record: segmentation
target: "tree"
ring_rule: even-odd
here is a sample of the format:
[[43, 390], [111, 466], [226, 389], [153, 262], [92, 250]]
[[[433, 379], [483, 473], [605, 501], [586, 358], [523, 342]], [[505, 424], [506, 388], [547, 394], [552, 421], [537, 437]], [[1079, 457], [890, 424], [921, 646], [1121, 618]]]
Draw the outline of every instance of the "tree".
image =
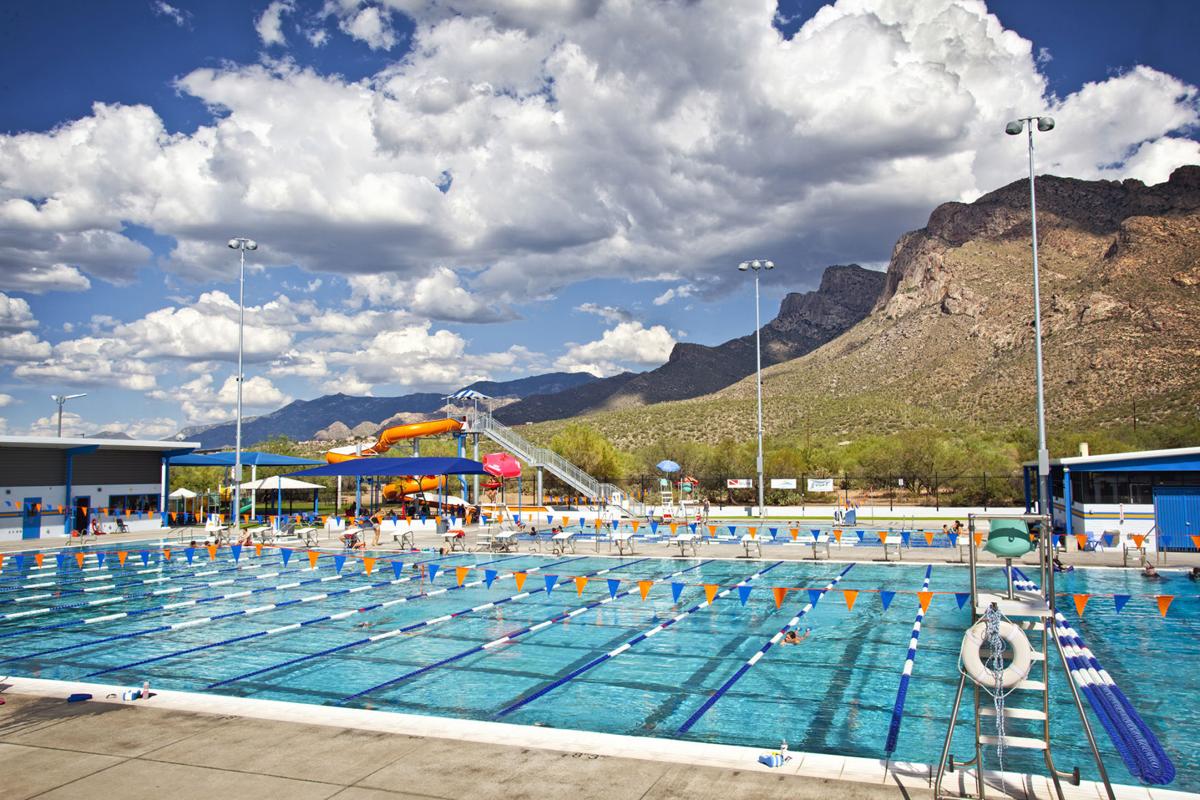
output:
[[573, 422], [568, 424], [550, 440], [550, 448], [592, 476], [606, 480], [613, 481], [622, 477], [624, 463], [616, 448], [595, 429], [583, 423]]

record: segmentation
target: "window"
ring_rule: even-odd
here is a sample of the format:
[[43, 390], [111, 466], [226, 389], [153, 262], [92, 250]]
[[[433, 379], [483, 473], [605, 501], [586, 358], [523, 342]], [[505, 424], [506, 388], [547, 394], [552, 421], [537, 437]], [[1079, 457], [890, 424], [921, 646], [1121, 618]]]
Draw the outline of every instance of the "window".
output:
[[110, 495], [108, 502], [109, 514], [124, 516], [127, 510], [135, 513], [153, 513], [158, 512], [159, 494]]

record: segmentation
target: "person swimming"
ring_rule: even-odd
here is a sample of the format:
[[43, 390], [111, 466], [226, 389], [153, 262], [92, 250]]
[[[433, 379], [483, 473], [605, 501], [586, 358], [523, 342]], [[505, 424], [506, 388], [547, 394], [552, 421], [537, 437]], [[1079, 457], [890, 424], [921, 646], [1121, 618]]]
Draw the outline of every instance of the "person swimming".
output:
[[799, 634], [797, 630], [789, 630], [782, 640], [783, 644], [796, 645], [800, 644], [806, 640], [811, 634], [811, 628], [806, 628], [803, 634]]
[[1143, 572], [1143, 577], [1154, 580], [1161, 579], [1161, 575], [1157, 571], [1154, 565], [1147, 562], [1144, 567]]
[[1188, 574], [1188, 579], [1195, 581], [1200, 581], [1200, 567], [1193, 567]]

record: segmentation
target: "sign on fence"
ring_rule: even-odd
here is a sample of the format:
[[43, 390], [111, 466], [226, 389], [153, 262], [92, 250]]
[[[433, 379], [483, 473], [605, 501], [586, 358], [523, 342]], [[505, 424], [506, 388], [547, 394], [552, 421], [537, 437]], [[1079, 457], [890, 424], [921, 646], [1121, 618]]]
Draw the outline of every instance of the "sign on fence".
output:
[[728, 489], [738, 489], [753, 488], [753, 483], [752, 479], [747, 479], [738, 478], [734, 479], [726, 479], [726, 485]]
[[775, 489], [789, 489], [793, 490], [797, 488], [797, 480], [794, 478], [772, 478], [770, 481], [770, 488]]
[[807, 478], [807, 490], [811, 492], [834, 492], [834, 478]]

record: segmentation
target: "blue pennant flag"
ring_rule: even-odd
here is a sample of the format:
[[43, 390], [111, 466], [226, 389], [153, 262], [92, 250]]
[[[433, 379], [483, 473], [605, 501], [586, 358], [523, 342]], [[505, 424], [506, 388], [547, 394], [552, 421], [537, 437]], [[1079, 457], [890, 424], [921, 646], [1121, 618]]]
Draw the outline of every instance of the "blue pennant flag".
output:
[[820, 529], [811, 529], [811, 534], [815, 541], [819, 539]]
[[[25, 557], [23, 553], [19, 553], [14, 556], [14, 560], [18, 571], [23, 569]], [[103, 554], [98, 553], [98, 557]]]
[[497, 576], [497, 571], [493, 569], [487, 569], [484, 574], [485, 584], [489, 589]]
[[887, 591], [881, 590], [879, 594], [882, 604], [883, 610], [887, 611], [897, 592], [891, 591]]
[[750, 585], [741, 584], [737, 587], [740, 601], [743, 606], [746, 604], [752, 588]]
[[956, 533], [949, 533], [948, 537], [952, 547], [957, 547], [959, 535]]
[[689, 523], [688, 527], [689, 527], [693, 535], [696, 533], [697, 525], [695, 522], [691, 522], [693, 523]]
[[[96, 551], [97, 567], [102, 567], [104, 563], [107, 554], [103, 551]], [[18, 563], [18, 570], [23, 564], [24, 556], [18, 556], [17, 565]]]
[[857, 529], [855, 532], [859, 542], [862, 543], [864, 539], [865, 531], [861, 529]]
[[585, 521], [586, 523], [585, 517], [581, 516], [579, 518], [579, 524], [581, 528], [581, 529], [585, 527]]
[[551, 514], [547, 514], [547, 524], [552, 524], [555, 517]]
[[393, 571], [395, 579], [399, 579], [404, 566], [404, 563], [401, 561], [392, 561], [391, 564]]
[[547, 596], [551, 593], [558, 579], [558, 575], [545, 575], [544, 577]]
[[656, 521], [651, 521], [650, 526], [652, 533], [656, 535], [658, 529], [659, 523]]
[[910, 537], [911, 533], [908, 531], [901, 531], [901, 539], [903, 547], [910, 547]]
[[149, 552], [145, 550], [140, 552], [140, 556], [143, 564], [143, 566], [148, 566], [149, 556]]
[[776, 540], [778, 532], [778, 527], [769, 527], [768, 530], [771, 536], [772, 540]]
[[192, 563], [195, 555], [195, 547], [189, 547], [184, 550], [187, 562], [190, 564]]
[[615, 598], [620, 586], [621, 581], [619, 579], [611, 578], [607, 580], [607, 585], [610, 593], [610, 597]]
[[427, 520], [427, 516], [425, 512], [422, 512], [421, 516], [421, 520], [422, 524], [425, 524]]
[[436, 576], [440, 567], [438, 564], [434, 563], [429, 565], [429, 579], [431, 583], [432, 583]]
[[336, 571], [340, 574], [344, 565], [346, 558], [344, 555], [335, 555], [333, 559], [335, 568]]
[[289, 561], [293, 551], [288, 548], [281, 548], [280, 553], [281, 557], [283, 566], [286, 567]]
[[671, 585], [672, 594], [673, 598], [673, 602], [678, 603], [682, 592], [685, 586], [684, 583], [673, 582]]
[[1131, 595], [1114, 595], [1113, 598], [1116, 612], [1120, 613], [1121, 611], [1131, 598]]
[[514, 515], [514, 521], [519, 524], [520, 524], [521, 520], [521, 516], [520, 513], [518, 513]]
[[969, 593], [955, 593], [955, 595], [959, 609], [962, 609], [969, 598]]
[[730, 535], [732, 536], [736, 535], [736, 526], [734, 525], [729, 525], [728, 524], [727, 529], [728, 530]]
[[63, 568], [66, 557], [66, 555], [62, 553], [58, 553], [56, 557], [57, 566], [60, 571]]
[[811, 604], [816, 605], [822, 595], [822, 590], [808, 589], [808, 593]]
[[236, 565], [238, 563], [242, 549], [242, 545], [231, 545], [230, 550]]

